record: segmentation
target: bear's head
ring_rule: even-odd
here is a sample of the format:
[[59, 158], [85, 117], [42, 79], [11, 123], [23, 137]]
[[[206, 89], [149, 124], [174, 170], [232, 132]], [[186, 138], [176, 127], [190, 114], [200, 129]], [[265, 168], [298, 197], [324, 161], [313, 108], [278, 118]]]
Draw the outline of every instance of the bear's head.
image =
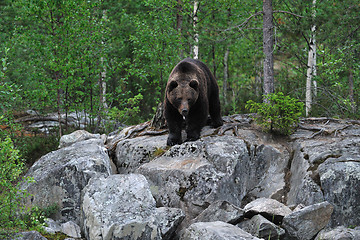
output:
[[166, 96], [169, 102], [178, 110], [179, 114], [183, 116], [184, 120], [187, 117], [191, 108], [196, 102], [199, 96], [199, 84], [198, 80], [189, 78], [191, 79], [176, 78], [170, 78], [167, 87]]

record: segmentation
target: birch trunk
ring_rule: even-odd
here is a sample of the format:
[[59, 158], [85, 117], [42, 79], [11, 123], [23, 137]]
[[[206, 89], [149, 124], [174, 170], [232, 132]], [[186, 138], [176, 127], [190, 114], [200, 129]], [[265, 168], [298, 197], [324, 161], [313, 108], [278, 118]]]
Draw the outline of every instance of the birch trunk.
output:
[[273, 19], [272, 0], [263, 0], [263, 49], [265, 57], [263, 66], [264, 72], [263, 94], [266, 95], [274, 93], [274, 71], [273, 64], [274, 66], [273, 59], [274, 40], [273, 27]]
[[228, 103], [227, 98], [228, 82], [228, 63], [229, 51], [229, 47], [227, 47], [224, 56], [224, 71], [223, 88], [223, 92], [224, 106], [227, 106]]
[[61, 109], [61, 94], [60, 77], [60, 72], [58, 71], [56, 71], [55, 75], [57, 86], [57, 109], [59, 129], [59, 137], [62, 137], [62, 126]]
[[199, 45], [198, 47], [199, 40], [199, 36], [197, 31], [197, 27], [198, 17], [197, 18], [198, 6], [199, 2], [198, 1], [194, 1], [194, 8], [193, 23], [193, 27], [195, 32], [194, 37], [194, 41], [195, 41], [193, 49], [193, 53], [194, 59], [198, 59], [199, 57]]
[[[305, 103], [306, 113], [306, 117], [308, 117], [311, 111], [312, 103], [312, 82], [314, 85], [314, 93], [316, 96], [316, 91], [317, 85], [316, 81], [313, 80], [313, 77], [316, 76], [316, 46], [315, 35], [316, 27], [315, 23], [312, 27], [311, 32], [312, 30], [311, 37], [309, 43], [308, 61], [307, 66], [307, 70], [306, 91], [306, 98]], [[315, 10], [316, 0], [313, 0], [313, 18], [315, 18]]]
[[[105, 64], [104, 58], [103, 55], [100, 59], [101, 67], [102, 65], [102, 70], [100, 74], [99, 81], [100, 94], [99, 99], [98, 119], [97, 124], [95, 130], [95, 132], [98, 132], [101, 125], [101, 123], [103, 116], [105, 116], [104, 112], [107, 112], [108, 108], [108, 106], [106, 102], [106, 86], [107, 88], [106, 82], [106, 78], [107, 70]], [[103, 13], [103, 19], [106, 20], [106, 10], [104, 10]], [[102, 40], [101, 44], [105, 49], [105, 44]]]

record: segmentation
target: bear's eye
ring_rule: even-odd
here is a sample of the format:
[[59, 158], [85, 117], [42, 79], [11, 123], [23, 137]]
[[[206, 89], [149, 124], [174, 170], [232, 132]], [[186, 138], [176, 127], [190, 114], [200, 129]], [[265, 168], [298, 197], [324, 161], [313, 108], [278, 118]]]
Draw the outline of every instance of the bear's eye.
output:
[[171, 91], [178, 86], [178, 83], [175, 81], [171, 81], [169, 85], [169, 93]]
[[191, 88], [195, 89], [195, 91], [198, 87], [198, 83], [199, 85], [198, 81], [194, 80], [191, 80], [189, 84]]

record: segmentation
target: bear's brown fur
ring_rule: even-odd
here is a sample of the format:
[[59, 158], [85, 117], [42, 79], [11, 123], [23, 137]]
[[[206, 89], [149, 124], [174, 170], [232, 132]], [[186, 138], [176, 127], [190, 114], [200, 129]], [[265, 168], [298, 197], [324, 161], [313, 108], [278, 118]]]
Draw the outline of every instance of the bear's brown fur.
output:
[[187, 136], [186, 141], [193, 141], [199, 139], [201, 130], [206, 123], [209, 113], [210, 115], [213, 127], [221, 126], [223, 123], [220, 112], [219, 89], [216, 81], [213, 75], [207, 66], [201, 62], [187, 57], [176, 65], [170, 74], [166, 88], [164, 104], [164, 113], [169, 129], [169, 136], [166, 144], [170, 146], [182, 143], [181, 132], [184, 120], [186, 124], [186, 130]]

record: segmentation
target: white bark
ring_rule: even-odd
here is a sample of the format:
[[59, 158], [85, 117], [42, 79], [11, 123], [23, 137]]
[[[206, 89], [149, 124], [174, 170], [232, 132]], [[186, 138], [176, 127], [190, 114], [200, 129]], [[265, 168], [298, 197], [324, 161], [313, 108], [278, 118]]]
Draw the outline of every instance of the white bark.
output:
[[101, 77], [100, 81], [101, 89], [102, 90], [100, 100], [104, 111], [108, 109], [108, 106], [106, 102], [106, 68], [104, 64], [104, 59], [102, 56], [100, 61], [103, 67], [103, 71], [101, 73]]
[[[306, 113], [306, 117], [308, 117], [311, 111], [312, 101], [312, 82], [314, 85], [314, 92], [316, 96], [316, 89], [317, 85], [316, 81], [313, 81], [313, 77], [316, 76], [316, 46], [315, 35], [316, 27], [315, 23], [312, 27], [311, 32], [312, 30], [311, 37], [309, 43], [308, 61], [307, 66], [307, 70], [306, 91], [306, 98], [305, 103]], [[313, 18], [315, 18], [315, 10], [316, 0], [313, 0]]]
[[199, 36], [197, 31], [197, 27], [198, 17], [197, 18], [198, 6], [199, 2], [198, 1], [194, 1], [194, 8], [193, 23], [193, 27], [195, 32], [194, 36], [194, 40], [195, 42], [193, 48], [193, 57], [194, 59], [198, 59], [199, 57], [199, 45], [198, 47], [199, 40]]
[[[106, 102], [106, 71], [107, 73], [106, 67], [104, 63], [104, 59], [103, 55], [100, 59], [102, 67], [103, 67], [103, 72], [102, 70], [101, 75], [99, 80], [99, 84], [101, 89], [100, 95], [100, 103], [104, 111], [108, 109], [108, 106]], [[106, 14], [106, 10], [103, 10], [103, 18], [105, 21], [107, 17]], [[101, 43], [105, 48], [105, 44], [103, 40]]]
[[224, 73], [223, 88], [223, 92], [224, 104], [226, 107], [228, 103], [227, 100], [228, 80], [228, 61], [230, 50], [229, 51], [229, 46], [227, 46], [224, 56]]

